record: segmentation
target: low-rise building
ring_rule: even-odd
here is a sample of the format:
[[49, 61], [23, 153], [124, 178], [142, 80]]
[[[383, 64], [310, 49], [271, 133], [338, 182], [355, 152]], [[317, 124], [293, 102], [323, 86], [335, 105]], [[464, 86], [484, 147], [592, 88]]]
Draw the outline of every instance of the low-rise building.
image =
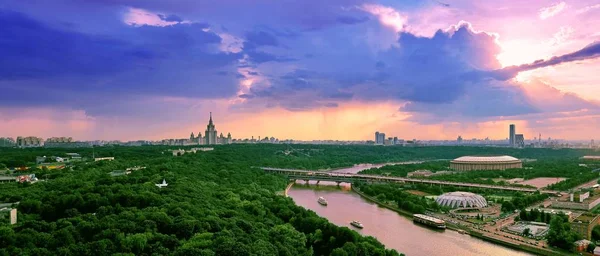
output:
[[5, 183], [16, 182], [16, 180], [14, 176], [0, 176], [0, 183]]
[[570, 223], [571, 227], [571, 229], [579, 234], [585, 239], [591, 239], [591, 233], [593, 228], [600, 223], [600, 215], [595, 214], [587, 212], [582, 214], [576, 218]]
[[407, 177], [428, 177], [432, 175], [434, 173], [429, 170], [416, 170], [418, 171], [410, 172], [407, 175]]
[[133, 166], [135, 167], [130, 167], [125, 170], [128, 171], [135, 171], [143, 169], [147, 169], [146, 168], [145, 166]]
[[565, 209], [580, 210], [588, 211], [600, 204], [600, 193], [593, 196], [589, 197], [589, 192], [585, 193], [578, 192], [576, 193], [570, 194], [568, 201], [562, 201], [558, 199], [552, 202], [552, 207], [555, 208]]
[[66, 153], [67, 158], [71, 160], [72, 161], [77, 161], [82, 160], [82, 156], [81, 158], [80, 154], [76, 153]]
[[46, 156], [37, 156], [36, 159], [36, 164], [40, 164], [45, 162], [47, 158]]
[[120, 176], [127, 175], [131, 173], [131, 171], [117, 170], [110, 172], [109, 174], [114, 177], [116, 176]]
[[180, 156], [184, 155], [186, 151], [182, 149], [177, 149], [179, 150], [173, 150], [172, 152], [173, 156]]
[[4, 207], [2, 208], [0, 208], [0, 218], [4, 223], [6, 218], [8, 218], [8, 221], [7, 222], [12, 225], [16, 224], [17, 222], [17, 210], [16, 208]]
[[585, 156], [581, 157], [581, 159], [586, 160], [600, 160], [600, 156]]
[[598, 256], [600, 256], [600, 247], [596, 247], [593, 252], [593, 255]]
[[588, 246], [591, 242], [591, 241], [584, 239], [580, 240], [579, 240], [575, 242], [574, 241], [575, 246], [575, 250], [581, 252], [586, 251], [586, 250]]
[[202, 151], [206, 152], [207, 151], [211, 151], [215, 149], [211, 147], [202, 147], [200, 148], [193, 148], [189, 151], [194, 151], [192, 152], [196, 153], [196, 151]]
[[112, 157], [102, 157], [98, 158], [94, 158], [94, 161], [112, 161], [116, 158]]

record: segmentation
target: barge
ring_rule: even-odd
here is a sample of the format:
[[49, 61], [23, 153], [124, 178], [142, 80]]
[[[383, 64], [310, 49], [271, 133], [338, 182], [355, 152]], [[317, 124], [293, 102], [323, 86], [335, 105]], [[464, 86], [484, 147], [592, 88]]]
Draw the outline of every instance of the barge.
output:
[[421, 214], [414, 214], [413, 217], [413, 221], [417, 223], [426, 225], [435, 228], [442, 229], [446, 229], [445, 221], [440, 219], [439, 219], [429, 216]]

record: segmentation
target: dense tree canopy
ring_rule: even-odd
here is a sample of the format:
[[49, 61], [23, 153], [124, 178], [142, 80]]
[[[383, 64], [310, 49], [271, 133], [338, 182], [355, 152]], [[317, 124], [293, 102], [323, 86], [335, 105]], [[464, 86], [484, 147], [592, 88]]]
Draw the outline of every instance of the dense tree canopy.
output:
[[408, 192], [406, 192], [403, 186], [396, 184], [354, 184], [359, 190], [367, 195], [375, 198], [381, 202], [394, 202], [397, 208], [413, 213], [423, 213], [427, 210], [437, 211], [441, 207], [433, 201], [422, 196], [414, 195]]
[[[14, 226], [0, 225], [0, 255], [108, 255], [118, 253], [122, 255], [236, 255], [398, 255], [395, 251], [387, 250], [375, 239], [361, 236], [348, 228], [335, 226], [313, 212], [295, 205], [291, 199], [275, 194], [287, 185], [287, 180], [279, 176], [268, 174], [251, 166], [317, 167], [321, 168], [332, 167], [323, 157], [294, 156], [278, 154], [287, 147], [258, 145], [229, 145], [217, 147], [212, 151], [173, 157], [165, 147], [104, 147], [95, 149], [95, 156], [114, 156], [116, 161], [83, 162], [75, 163], [73, 169], [34, 171], [48, 174], [48, 180], [30, 184], [7, 183], [0, 185], [0, 202], [18, 202], [19, 222]], [[37, 155], [60, 155], [68, 151], [40, 149], [2, 149], [17, 161], [30, 162]], [[135, 166], [147, 166], [128, 175], [112, 177], [108, 174], [115, 170], [122, 170]], [[170, 185], [162, 189], [153, 185], [164, 180]], [[86, 149], [81, 154], [90, 158], [92, 152]], [[314, 152], [310, 148], [303, 151]]]
[[550, 224], [550, 228], [547, 237], [548, 244], [552, 246], [567, 250], [572, 249], [575, 241], [579, 240], [581, 238], [579, 234], [571, 230], [568, 221], [568, 216], [560, 214], [552, 218]]
[[[534, 169], [510, 170], [503, 173], [504, 177], [531, 177], [538, 171], [550, 177], [572, 177], [563, 185], [568, 188], [577, 182], [576, 171], [582, 180], [592, 173], [583, 167], [571, 167], [578, 157], [590, 153], [584, 150], [525, 149], [457, 147], [402, 147], [240, 144], [218, 146], [212, 151], [173, 157], [168, 150], [176, 148], [161, 146], [126, 147], [114, 146], [79, 149], [50, 149], [42, 148], [20, 149], [0, 148], [0, 166], [10, 168], [29, 167], [29, 170], [17, 170], [15, 174], [32, 173], [45, 180], [34, 184], [0, 184], [0, 202], [19, 202], [19, 223], [12, 226], [0, 224], [0, 254], [9, 255], [221, 255], [397, 255], [395, 251], [385, 250], [383, 245], [373, 238], [361, 236], [348, 228], [335, 226], [314, 213], [294, 204], [292, 200], [275, 194], [286, 186], [287, 180], [282, 177], [265, 173], [256, 167], [261, 166], [307, 169], [321, 169], [345, 167], [360, 163], [376, 163], [418, 160], [451, 159], [465, 155], [480, 155], [482, 151], [489, 155], [507, 154], [520, 158], [537, 158], [538, 162], [531, 163]], [[366, 186], [360, 187], [364, 192], [396, 203], [398, 207], [414, 213], [437, 207], [431, 201], [408, 193], [392, 185]], [[79, 153], [83, 158], [115, 156], [116, 161], [82, 162], [67, 163], [64, 170], [52, 170], [36, 167], [36, 156], [65, 156], [69, 152]], [[440, 170], [445, 168], [447, 160], [421, 164], [382, 168], [381, 171], [397, 175], [419, 168]], [[474, 172], [456, 176], [458, 180], [495, 177], [485, 172]], [[108, 173], [134, 166], [147, 166], [128, 175], [112, 177]], [[455, 190], [450, 187], [434, 187], [420, 188], [416, 184], [417, 189], [435, 194]], [[563, 225], [555, 225], [554, 244], [563, 244]], [[169, 183], [168, 187], [160, 189], [153, 185], [165, 179]], [[558, 162], [542, 166], [546, 162], [558, 157], [565, 159]]]

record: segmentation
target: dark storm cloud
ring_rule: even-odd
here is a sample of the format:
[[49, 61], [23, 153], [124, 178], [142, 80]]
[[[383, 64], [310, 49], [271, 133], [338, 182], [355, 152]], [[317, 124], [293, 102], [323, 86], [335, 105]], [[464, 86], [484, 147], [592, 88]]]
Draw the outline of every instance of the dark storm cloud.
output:
[[[503, 69], [495, 57], [501, 52], [493, 34], [475, 32], [466, 22], [446, 31], [440, 30], [431, 37], [421, 37], [409, 32], [393, 34], [381, 25], [378, 18], [358, 8], [364, 1], [359, 0], [303, 1], [288, 2], [227, 0], [219, 1], [186, 1], [177, 5], [167, 1], [126, 0], [122, 1], [100, 0], [88, 1], [58, 0], [36, 6], [24, 1], [11, 2], [22, 12], [0, 10], [0, 101], [0, 105], [62, 105], [85, 110], [96, 115], [119, 113], [113, 108], [92, 106], [112, 101], [115, 97], [139, 96], [225, 99], [235, 97], [239, 90], [239, 80], [251, 77], [255, 80], [247, 93], [238, 96], [253, 106], [280, 107], [295, 111], [335, 106], [350, 101], [377, 102], [386, 101], [403, 103], [402, 111], [414, 113], [413, 119], [420, 122], [432, 122], [459, 116], [469, 119], [537, 113], [551, 107], [533, 105], [522, 88], [510, 81], [518, 72], [573, 61], [597, 57], [600, 47], [597, 42], [577, 52], [530, 64]], [[169, 26], [128, 26], [122, 20], [130, 7], [142, 9], [164, 21], [177, 23]], [[398, 39], [384, 46], [380, 32]], [[99, 9], [103, 12], [87, 19]]]
[[100, 75], [117, 72], [126, 68], [133, 68], [137, 63], [158, 57], [157, 53], [142, 46], [137, 46], [123, 40], [109, 37], [92, 36], [74, 32], [57, 30], [19, 13], [0, 9], [0, 33], [1, 37], [0, 44], [0, 80], [31, 79], [59, 76], [69, 74]]
[[[181, 24], [163, 27], [148, 26], [132, 27], [123, 25], [117, 36], [111, 35], [86, 34], [81, 32], [55, 28], [18, 12], [0, 9], [0, 76], [0, 81], [14, 81], [0, 83], [0, 105], [15, 104], [9, 97], [16, 97], [34, 104], [41, 102], [48, 105], [56, 104], [85, 108], [91, 104], [91, 99], [104, 97], [112, 98], [117, 95], [194, 97], [203, 98], [220, 98], [234, 95], [237, 90], [235, 65], [241, 54], [215, 52], [222, 39], [216, 34], [202, 30], [208, 27], [203, 23]], [[12, 87], [18, 80], [22, 87]], [[212, 84], [221, 84], [217, 88]], [[39, 101], [39, 96], [46, 99]], [[222, 72], [229, 74], [224, 77]]]
[[349, 25], [361, 23], [365, 22], [369, 20], [369, 18], [365, 16], [363, 17], [342, 16], [341, 16], [338, 16], [336, 20], [341, 23], [345, 24], [349, 24]]
[[[296, 70], [280, 77], [280, 81], [276, 82], [269, 95], [277, 95], [277, 91], [282, 93], [299, 92], [305, 90], [316, 90], [326, 92], [334, 92], [343, 88], [354, 92], [352, 97], [342, 97], [343, 99], [352, 98], [371, 100], [404, 100], [417, 102], [438, 103], [447, 103], [452, 102], [465, 94], [468, 86], [475, 83], [483, 83], [479, 86], [486, 86], [483, 78], [476, 76], [470, 78], [464, 74], [482, 69], [500, 66], [495, 60], [493, 56], [499, 52], [499, 47], [494, 43], [495, 37], [484, 33], [474, 33], [466, 23], [449, 32], [438, 31], [433, 38], [419, 37], [407, 32], [399, 33], [398, 47], [392, 47], [378, 55], [377, 60], [362, 63], [354, 61], [355, 70], [332, 70], [328, 71], [306, 70]], [[344, 61], [344, 59], [329, 60], [325, 58], [320, 61], [336, 66], [335, 61]], [[354, 51], [363, 51], [359, 49], [349, 49], [347, 54], [352, 55]], [[316, 96], [330, 96], [330, 93], [320, 93]], [[309, 105], [314, 101], [306, 100], [305, 104]], [[318, 106], [319, 99], [314, 99]]]
[[295, 61], [295, 58], [285, 56], [281, 56], [260, 50], [261, 47], [280, 47], [278, 36], [266, 31], [253, 31], [245, 33], [245, 40], [243, 46], [243, 52], [248, 55], [250, 61], [254, 63], [259, 64], [267, 62], [284, 62]]
[[278, 39], [273, 35], [267, 32], [263, 31], [255, 31], [251, 32], [248, 32], [245, 37], [246, 37], [246, 42], [245, 40], [244, 46], [246, 49], [259, 47], [262, 46], [278, 46], [279, 44]]
[[157, 15], [161, 20], [169, 22], [182, 22], [183, 20], [182, 18], [176, 15], [172, 14], [168, 15], [158, 14]]

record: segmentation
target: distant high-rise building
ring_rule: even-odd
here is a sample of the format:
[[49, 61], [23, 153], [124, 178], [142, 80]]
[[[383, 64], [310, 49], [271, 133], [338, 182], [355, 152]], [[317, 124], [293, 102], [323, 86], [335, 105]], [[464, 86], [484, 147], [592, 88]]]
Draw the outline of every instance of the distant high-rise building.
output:
[[518, 147], [524, 147], [525, 143], [524, 136], [523, 134], [515, 134], [515, 146]]
[[463, 142], [463, 138], [459, 135], [457, 139], [457, 143], [459, 143], [459, 144]]
[[379, 144], [384, 145], [385, 143], [386, 138], [385, 137], [385, 133], [378, 133], [378, 137], [376, 143], [377, 144]]
[[514, 124], [510, 124], [509, 127], [509, 145], [512, 147], [516, 146], [515, 145], [515, 135], [516, 133], [515, 126]]
[[166, 140], [162, 142], [165, 145], [171, 145], [174, 143], [177, 145], [201, 145], [206, 144], [204, 145], [225, 144], [231, 144], [233, 140], [230, 133], [226, 137], [221, 133], [218, 137], [212, 118], [212, 113], [210, 113], [209, 121], [207, 127], [205, 131], [205, 136], [203, 137], [200, 131], [195, 138], [193, 131], [188, 139], [182, 139], [179, 143], [178, 141], [174, 142], [170, 141], [171, 140]]
[[203, 138], [200, 131], [199, 133], [198, 131], [197, 137], [195, 142], [198, 142], [196, 143], [200, 145], [204, 144]]
[[386, 140], [385, 135], [385, 133], [376, 132], [375, 135], [375, 144], [382, 145], [384, 145]]
[[209, 122], [206, 129], [205, 134], [205, 144], [210, 145], [217, 144], [217, 132], [213, 123], [212, 116], [212, 111], [210, 114]]
[[1, 139], [0, 137], [0, 147], [11, 147], [15, 145], [15, 140], [13, 138], [7, 137], [6, 138], [2, 137]]
[[19, 136], [18, 138], [17, 136], [16, 145], [18, 147], [39, 147], [43, 146], [44, 142], [43, 142], [42, 138], [31, 136], [27, 137], [23, 137]]

